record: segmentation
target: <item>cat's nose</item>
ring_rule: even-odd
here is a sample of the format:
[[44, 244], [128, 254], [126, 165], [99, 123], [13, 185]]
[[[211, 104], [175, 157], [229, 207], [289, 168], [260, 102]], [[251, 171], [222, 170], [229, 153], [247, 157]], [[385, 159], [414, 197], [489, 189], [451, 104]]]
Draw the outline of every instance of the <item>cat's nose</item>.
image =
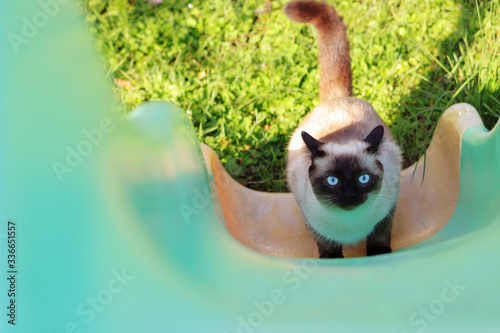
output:
[[355, 197], [355, 194], [354, 189], [350, 188], [346, 188], [344, 191], [344, 197], [347, 199], [351, 199]]

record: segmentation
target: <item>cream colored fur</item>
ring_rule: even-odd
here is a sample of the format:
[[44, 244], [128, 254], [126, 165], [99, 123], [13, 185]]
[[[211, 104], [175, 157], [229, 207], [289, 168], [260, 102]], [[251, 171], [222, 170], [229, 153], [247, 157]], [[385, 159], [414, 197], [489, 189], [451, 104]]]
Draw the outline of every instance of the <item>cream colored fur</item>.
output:
[[[328, 101], [320, 105], [307, 115], [295, 131], [289, 144], [287, 174], [288, 182], [308, 225], [323, 237], [345, 244], [355, 243], [365, 238], [373, 230], [374, 226], [386, 216], [394, 206], [398, 196], [401, 165], [401, 153], [392, 136], [389, 129], [368, 102], [352, 97], [344, 97]], [[382, 143], [379, 148], [377, 158], [384, 168], [384, 175], [381, 189], [377, 192], [371, 192], [366, 202], [352, 210], [347, 211], [337, 207], [324, 205], [315, 197], [309, 177], [309, 168], [311, 164], [310, 154], [301, 136], [301, 132], [305, 131], [318, 140], [325, 143], [321, 149], [331, 156], [351, 154], [362, 158], [365, 165], [375, 165], [375, 159], [364, 152], [368, 144], [362, 140], [378, 125], [384, 126], [384, 135]], [[325, 158], [318, 160], [317, 168], [327, 168], [320, 160], [332, 160]]]

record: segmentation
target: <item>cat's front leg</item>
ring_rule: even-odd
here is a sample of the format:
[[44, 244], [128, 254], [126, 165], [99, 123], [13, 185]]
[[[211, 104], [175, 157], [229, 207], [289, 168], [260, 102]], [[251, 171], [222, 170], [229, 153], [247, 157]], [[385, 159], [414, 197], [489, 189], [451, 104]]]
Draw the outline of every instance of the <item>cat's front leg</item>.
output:
[[391, 253], [392, 251], [390, 244], [392, 227], [393, 223], [393, 219], [395, 208], [395, 206], [388, 214], [384, 219], [377, 224], [372, 232], [367, 238], [367, 256], [371, 256], [380, 254]]
[[342, 248], [342, 244], [334, 241], [321, 239], [316, 239], [319, 251], [319, 258], [344, 258]]

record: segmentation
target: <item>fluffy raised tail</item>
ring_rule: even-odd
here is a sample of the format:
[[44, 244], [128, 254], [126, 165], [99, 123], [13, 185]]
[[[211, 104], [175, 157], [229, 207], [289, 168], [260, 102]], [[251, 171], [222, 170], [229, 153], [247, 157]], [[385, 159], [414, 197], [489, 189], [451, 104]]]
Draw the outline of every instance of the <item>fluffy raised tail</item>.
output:
[[320, 100], [323, 102], [333, 99], [352, 95], [352, 85], [351, 62], [349, 54], [349, 43], [347, 39], [346, 30], [341, 17], [336, 12], [332, 6], [328, 6], [325, 1], [321, 2], [309, 1], [294, 1], [287, 4], [284, 10], [288, 17], [294, 21], [311, 24], [316, 28], [318, 37], [320, 74]]

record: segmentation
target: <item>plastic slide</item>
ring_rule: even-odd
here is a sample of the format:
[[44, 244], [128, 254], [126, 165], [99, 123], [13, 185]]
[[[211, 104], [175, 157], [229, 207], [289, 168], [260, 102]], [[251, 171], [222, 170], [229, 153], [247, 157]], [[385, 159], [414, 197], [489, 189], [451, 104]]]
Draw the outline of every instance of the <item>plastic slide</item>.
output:
[[[228, 177], [209, 147], [201, 147], [184, 112], [171, 104], [156, 101], [139, 107], [128, 119], [118, 107], [90, 39], [71, 2], [64, 0], [0, 1], [0, 160], [0, 209], [1, 333], [154, 332], [495, 332], [500, 326], [500, 287], [500, 241], [500, 130], [486, 131], [471, 105], [455, 105], [443, 115], [427, 155], [425, 178], [421, 162], [413, 176], [406, 169], [393, 240], [396, 251], [387, 255], [318, 261], [311, 238], [304, 230], [290, 194], [261, 193], [245, 189]], [[360, 256], [359, 249], [352, 249], [351, 256]]]

